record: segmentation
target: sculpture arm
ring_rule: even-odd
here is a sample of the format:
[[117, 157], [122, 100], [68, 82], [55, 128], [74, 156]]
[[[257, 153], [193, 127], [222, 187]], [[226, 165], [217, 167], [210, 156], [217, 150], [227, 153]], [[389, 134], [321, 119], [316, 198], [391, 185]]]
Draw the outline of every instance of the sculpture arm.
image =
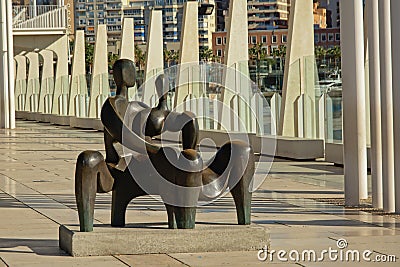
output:
[[115, 109], [110, 103], [108, 99], [104, 104], [102, 108], [101, 115], [101, 120], [105, 128], [110, 135], [116, 140], [124, 146], [134, 151], [145, 154], [148, 152], [157, 153], [160, 147], [149, 143], [135, 133], [126, 125], [121, 117]]
[[199, 128], [197, 120], [195, 114], [191, 112], [186, 111], [182, 113], [174, 112], [170, 112], [166, 117], [164, 126], [164, 130], [169, 131], [175, 132], [182, 131], [182, 143], [184, 149], [196, 149], [197, 144], [198, 142]]

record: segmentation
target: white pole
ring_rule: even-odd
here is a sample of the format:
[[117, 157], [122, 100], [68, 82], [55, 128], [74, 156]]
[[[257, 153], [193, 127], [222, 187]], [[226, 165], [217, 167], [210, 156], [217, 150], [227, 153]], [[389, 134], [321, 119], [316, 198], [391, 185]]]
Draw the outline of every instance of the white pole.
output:
[[380, 75], [381, 95], [382, 129], [382, 166], [383, 188], [383, 209], [387, 212], [394, 212], [395, 208], [394, 193], [394, 154], [393, 119], [393, 109], [392, 86], [392, 72], [391, 33], [390, 10], [390, 0], [381, 0], [378, 5], [379, 7], [379, 26], [380, 48]]
[[9, 119], [9, 123], [8, 127], [11, 129], [15, 129], [15, 93], [14, 86], [15, 88], [14, 80], [15, 76], [14, 59], [14, 45], [13, 41], [12, 16], [12, 5], [11, 1], [6, 1], [6, 8], [7, 16], [6, 14], [7, 28], [7, 33], [8, 39], [7, 37], [8, 59], [8, 76], [9, 84], [8, 88], [9, 114], [8, 113]]
[[33, 17], [36, 17], [37, 15], [37, 5], [36, 0], [32, 0], [32, 6], [33, 12], [32, 13]]
[[1, 35], [0, 44], [0, 128], [15, 128], [14, 84], [14, 67], [12, 33], [12, 28], [11, 3], [6, 0], [0, 0], [0, 37]]
[[382, 151], [381, 118], [381, 106], [380, 83], [380, 71], [379, 48], [379, 23], [378, 0], [367, 0], [367, 15], [366, 17], [368, 25], [369, 66], [370, 114], [371, 125], [370, 129], [371, 133], [371, 167], [372, 189], [372, 196], [373, 208], [383, 209], [382, 183]]
[[[396, 213], [400, 213], [400, 166], [399, 162], [400, 158], [400, 109], [399, 101], [400, 99], [400, 54], [394, 50], [400, 48], [400, 30], [396, 27], [392, 27], [392, 45], [393, 73], [397, 74], [393, 76], [393, 103], [397, 103], [393, 105], [394, 118], [393, 116], [394, 126], [394, 158], [396, 163], [395, 166], [395, 209]], [[400, 10], [400, 1], [396, 0], [397, 1], [391, 1], [391, 9], [392, 13], [391, 20], [392, 25], [400, 25], [400, 18], [396, 12]]]
[[7, 63], [7, 37], [8, 39], [6, 28], [6, 0], [0, 0], [0, 35], [1, 39], [0, 40], [0, 128], [8, 128], [8, 100], [7, 102], [8, 94], [8, 86]]
[[363, 8], [362, 1], [357, 0], [340, 1], [342, 63], [343, 85], [343, 122], [344, 162], [345, 184], [344, 188], [345, 192], [345, 204], [349, 206], [359, 205], [359, 200], [367, 197], [367, 166], [366, 143], [365, 94], [364, 46], [363, 29]]

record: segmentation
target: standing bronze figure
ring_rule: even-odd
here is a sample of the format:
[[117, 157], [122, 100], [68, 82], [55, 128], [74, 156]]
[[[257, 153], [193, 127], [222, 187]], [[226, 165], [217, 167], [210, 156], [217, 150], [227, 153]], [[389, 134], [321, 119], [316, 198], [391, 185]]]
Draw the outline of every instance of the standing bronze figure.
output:
[[[93, 219], [96, 193], [112, 192], [111, 225], [120, 227], [125, 225], [125, 215], [127, 206], [131, 200], [137, 197], [150, 194], [159, 194], [163, 200], [167, 211], [169, 228], [194, 228], [197, 203], [199, 199], [211, 199], [222, 194], [228, 187], [232, 194], [235, 202], [239, 224], [250, 224], [251, 208], [251, 183], [254, 173], [254, 155], [250, 146], [238, 141], [228, 142], [219, 149], [214, 157], [207, 164], [203, 164], [202, 160], [196, 149], [198, 142], [198, 125], [195, 115], [190, 112], [177, 113], [169, 111], [166, 104], [168, 93], [164, 90], [169, 81], [161, 74], [156, 80], [156, 87], [159, 97], [159, 102], [156, 108], [151, 108], [141, 102], [134, 101], [128, 102], [128, 88], [134, 86], [136, 82], [134, 62], [126, 59], [120, 59], [113, 65], [113, 74], [117, 89], [116, 95], [107, 99], [103, 105], [101, 113], [101, 120], [104, 126], [104, 139], [106, 154], [106, 159], [97, 151], [84, 151], [78, 156], [75, 175], [75, 190], [81, 231], [89, 232], [93, 230]], [[153, 143], [152, 137], [159, 135], [164, 131], [181, 132], [182, 136], [182, 150], [174, 147], [167, 147]], [[124, 147], [133, 152], [128, 161], [117, 147]], [[142, 186], [138, 180], [146, 181], [150, 186], [151, 190]], [[172, 185], [186, 190], [169, 190], [166, 185]]]

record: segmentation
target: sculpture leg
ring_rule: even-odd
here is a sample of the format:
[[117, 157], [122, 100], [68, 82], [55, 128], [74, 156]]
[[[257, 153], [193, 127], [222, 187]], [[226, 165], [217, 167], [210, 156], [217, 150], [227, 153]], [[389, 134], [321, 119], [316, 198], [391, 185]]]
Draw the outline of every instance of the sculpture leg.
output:
[[233, 196], [236, 208], [238, 224], [243, 225], [247, 225], [251, 223], [251, 203], [252, 193], [250, 188], [254, 173], [255, 165], [254, 154], [251, 147], [239, 145], [235, 145], [233, 148], [233, 155], [232, 157], [234, 164], [232, 168], [230, 176], [230, 181], [233, 174], [235, 179], [232, 179], [232, 183], [237, 181], [237, 176], [241, 176], [239, 180], [236, 185], [230, 184], [231, 192], [232, 196]]
[[170, 205], [165, 203], [166, 211], [167, 211], [168, 221], [168, 228], [171, 229], [175, 229], [177, 228], [176, 219], [175, 221], [174, 207]]
[[102, 154], [96, 151], [84, 151], [78, 156], [75, 173], [75, 192], [80, 224], [80, 231], [85, 232], [93, 231], [93, 225], [94, 209], [96, 193], [111, 192], [114, 180], [108, 170]]
[[251, 212], [251, 199], [252, 195], [250, 188], [254, 172], [255, 165], [254, 154], [250, 146], [243, 142], [237, 141], [233, 141], [225, 144], [220, 148], [209, 167], [213, 171], [220, 177], [229, 173], [228, 181], [228, 185], [231, 191], [230, 191], [234, 199], [237, 213], [238, 224], [250, 224]]
[[175, 180], [175, 184], [184, 187], [186, 191], [178, 190], [179, 206], [174, 206], [174, 212], [177, 229], [191, 229], [195, 228], [196, 209], [201, 188], [201, 176], [202, 162], [200, 157], [196, 150], [189, 149], [182, 151], [182, 152], [179, 158], [178, 168]]
[[111, 219], [111, 225], [115, 227], [121, 227], [125, 226], [126, 209], [130, 201], [136, 197], [146, 195], [146, 194], [137, 184], [131, 176], [128, 170], [121, 172], [117, 170], [112, 170], [113, 176], [118, 176], [118, 179], [115, 180], [112, 196]]

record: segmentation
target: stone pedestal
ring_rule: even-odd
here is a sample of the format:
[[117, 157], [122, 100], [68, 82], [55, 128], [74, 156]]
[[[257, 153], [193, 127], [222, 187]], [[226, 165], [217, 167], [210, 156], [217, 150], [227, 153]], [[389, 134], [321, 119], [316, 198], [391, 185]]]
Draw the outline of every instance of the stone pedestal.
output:
[[224, 225], [206, 224], [196, 225], [196, 229], [167, 229], [167, 225], [160, 224], [158, 227], [147, 227], [143, 225], [135, 225], [135, 227], [115, 228], [108, 226], [95, 226], [93, 232], [79, 232], [79, 226], [60, 226], [59, 231], [59, 247], [73, 256], [93, 256], [123, 254], [148, 254], [171, 253], [225, 252], [228, 251], [254, 251], [256, 256], [256, 251], [269, 244], [269, 233], [267, 229], [261, 226], [255, 225], [246, 226], [240, 225]]

